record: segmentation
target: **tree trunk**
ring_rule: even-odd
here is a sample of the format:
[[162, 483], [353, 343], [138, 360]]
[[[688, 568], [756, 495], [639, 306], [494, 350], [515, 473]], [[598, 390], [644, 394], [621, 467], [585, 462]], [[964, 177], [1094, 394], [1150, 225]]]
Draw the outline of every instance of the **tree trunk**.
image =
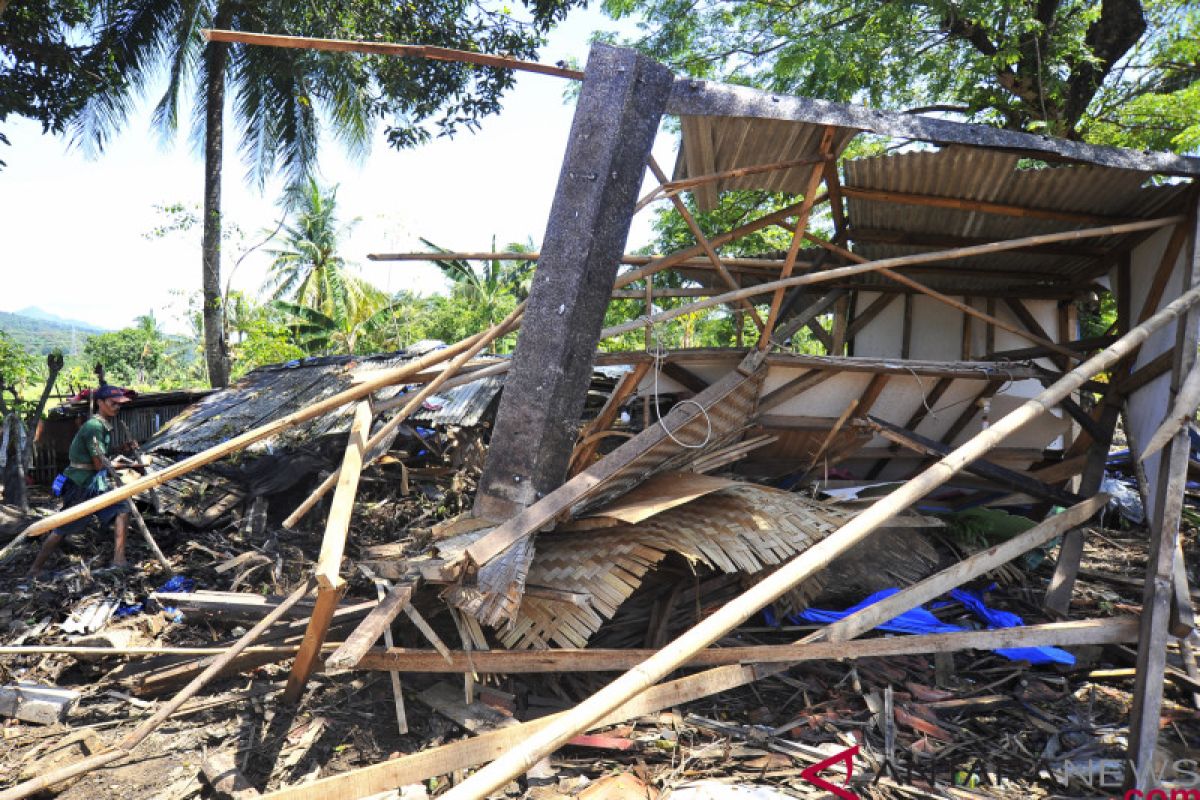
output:
[[[230, 365], [224, 327], [224, 312], [220, 276], [221, 240], [221, 181], [223, 146], [223, 109], [225, 98], [225, 84], [229, 44], [210, 41], [206, 46], [205, 57], [208, 61], [208, 81], [205, 91], [205, 178], [202, 247], [203, 330], [206, 362], [211, 386], [216, 389], [228, 385]], [[221, 30], [228, 27], [231, 15], [226, 5], [219, 8], [213, 26]]]

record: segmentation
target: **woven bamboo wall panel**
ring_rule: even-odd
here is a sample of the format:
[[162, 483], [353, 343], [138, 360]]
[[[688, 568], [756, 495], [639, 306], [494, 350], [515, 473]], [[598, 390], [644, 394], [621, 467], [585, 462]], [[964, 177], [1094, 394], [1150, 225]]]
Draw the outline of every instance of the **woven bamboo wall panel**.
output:
[[604, 530], [541, 536], [527, 576], [528, 584], [590, 594], [591, 607], [581, 607], [526, 596], [510, 626], [500, 632], [502, 644], [510, 648], [581, 647], [637, 588], [645, 574], [671, 552], [726, 573], [758, 573], [804, 551], [849, 521], [855, 512], [825, 505], [804, 496], [748, 485], [728, 488], [656, 515], [643, 523]]

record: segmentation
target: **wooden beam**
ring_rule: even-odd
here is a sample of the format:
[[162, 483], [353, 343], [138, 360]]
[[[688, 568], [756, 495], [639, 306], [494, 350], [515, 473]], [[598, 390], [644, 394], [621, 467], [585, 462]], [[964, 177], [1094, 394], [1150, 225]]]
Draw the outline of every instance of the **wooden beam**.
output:
[[[978, 237], [956, 236], [941, 234], [932, 234], [853, 227], [849, 230], [847, 239], [857, 242], [880, 243], [919, 247], [956, 247], [983, 244], [990, 240]], [[1107, 248], [1083, 246], [1065, 247], [1052, 245], [1027, 247], [1024, 251], [1051, 256], [1066, 256], [1099, 258], [1110, 254]]]
[[1165, 249], [1138, 317], [1138, 322], [1144, 321], [1157, 310], [1170, 277], [1174, 270], [1180, 253], [1187, 239], [1189, 231], [1187, 225], [1181, 223], [1175, 227]]
[[688, 390], [697, 394], [705, 390], [710, 384], [689, 370], [667, 358], [662, 364], [662, 373], [668, 377], [683, 385]]
[[411, 600], [416, 585], [409, 583], [402, 583], [394, 586], [336, 650], [325, 659], [325, 671], [332, 671], [349, 669], [355, 666], [366, 652], [370, 649]]
[[[1124, 643], [1136, 640], [1137, 618], [1124, 617], [1027, 626], [992, 630], [913, 636], [901, 636], [851, 641], [805, 642], [796, 644], [723, 647], [700, 650], [679, 666], [684, 667], [714, 666], [736, 664], [793, 664], [819, 660], [867, 658], [976, 649], [990, 649], [1025, 646]], [[449, 664], [437, 651], [397, 649], [369, 651], [359, 665], [360, 670], [445, 673], [493, 673], [506, 674], [559, 673], [627, 670], [644, 661], [659, 651], [639, 648], [619, 649], [586, 648], [513, 651], [452, 651]]]
[[339, 574], [349, 527], [373, 416], [370, 401], [362, 401], [356, 407], [342, 461], [340, 473], [327, 521], [320, 551], [314, 573], [320, 586], [327, 589], [340, 587], [344, 582]]
[[[1009, 489], [1067, 506], [1082, 502], [1082, 497], [1057, 489], [1009, 469], [990, 463], [982, 458], [965, 466], [965, 471], [999, 484]], [[880, 435], [915, 452], [930, 456], [943, 457], [949, 453], [950, 447], [875, 417], [868, 417], [868, 421]]]
[[[1049, 356], [1052, 352], [1047, 348], [1039, 346], [993, 352], [989, 354], [989, 360], [1023, 360]], [[1060, 346], [1079, 352], [1088, 352], [1100, 349], [1107, 346], [1116, 340], [1116, 335], [1105, 335], [1075, 340], [1059, 342]]]
[[903, 361], [911, 358], [912, 323], [913, 313], [913, 295], [910, 293], [906, 293], [903, 298], [903, 307], [902, 326], [900, 346], [900, 357]]
[[299, 49], [336, 52], [350, 52], [377, 55], [408, 57], [459, 63], [469, 63], [487, 67], [531, 72], [582, 81], [584, 73], [563, 67], [526, 61], [506, 56], [474, 52], [427, 45], [417, 45], [262, 34], [218, 29], [202, 29], [201, 34], [209, 41], [233, 43], [289, 49]]
[[888, 293], [881, 293], [860, 313], [856, 315], [847, 332], [847, 339], [851, 341], [874, 319], [895, 299], [896, 295]]
[[[921, 404], [903, 426], [907, 430], [914, 431], [927, 415], [931, 414], [937, 403], [953, 382], [953, 378], [939, 378], [927, 396], [922, 397]], [[888, 464], [888, 459], [881, 459], [874, 464], [866, 474], [866, 480], [874, 480]], [[892, 453], [898, 452], [901, 447], [897, 444], [890, 444], [888, 450]]]
[[766, 413], [795, 396], [837, 375], [837, 371], [830, 369], [812, 369], [763, 396], [759, 401], [757, 412], [760, 416]]
[[[816, 197], [817, 190], [823, 178], [823, 164], [813, 167], [803, 191], [803, 201], [797, 217], [788, 251], [780, 277], [784, 280], [790, 277], [795, 265]], [[773, 293], [766, 324], [762, 332], [758, 348], [764, 352], [769, 348], [774, 327], [777, 322], [784, 293], [782, 286]], [[825, 127], [819, 147], [822, 155], [833, 155], [832, 146], [835, 129], [831, 127]], [[830, 348], [831, 342], [825, 345]]]
[[331, 588], [319, 587], [316, 601], [310, 622], [293, 664], [282, 699], [287, 703], [295, 703], [301, 698], [306, 684], [316, 666], [328, 632], [331, 621], [346, 587], [344, 581], [341, 585]]
[[827, 163], [833, 163], [834, 155], [818, 154], [801, 158], [736, 168], [662, 183], [661, 188], [665, 194], [671, 194], [705, 184], [730, 179], [753, 175]]
[[817, 317], [824, 313], [842, 297], [847, 293], [845, 289], [836, 288], [821, 296], [795, 315], [790, 316], [782, 315], [781, 324], [777, 327], [775, 339], [787, 344], [800, 328], [814, 323]]
[[283, 697], [285, 702], [292, 703], [298, 701], [317, 660], [339, 601], [346, 588], [346, 583], [340, 576], [341, 565], [373, 414], [369, 399], [357, 404], [345, 449], [339, 477], [327, 521], [320, 552], [314, 571], [319, 589], [316, 603], [305, 636], [290, 673]]
[[1030, 207], [984, 201], [911, 193], [844, 186], [841, 190], [845, 196], [852, 199], [957, 210], [1023, 218], [1052, 220], [1088, 224], [1113, 224], [1128, 221], [1128, 218], [1070, 212], [1057, 209]]

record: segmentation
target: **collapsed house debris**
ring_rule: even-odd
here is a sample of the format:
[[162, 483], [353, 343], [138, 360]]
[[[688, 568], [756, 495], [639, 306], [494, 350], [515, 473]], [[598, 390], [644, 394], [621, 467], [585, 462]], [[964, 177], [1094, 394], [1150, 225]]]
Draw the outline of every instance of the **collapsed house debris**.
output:
[[[820, 787], [884, 797], [1028, 796], [1084, 779], [1080, 758], [1142, 792], [1186, 777], [1186, 755], [1200, 749], [1200, 677], [1194, 656], [1195, 540], [1182, 537], [1191, 449], [1187, 425], [1197, 406], [1197, 159], [1139, 153], [686, 80], [631, 52], [597, 44], [590, 56], [530, 298], [496, 326], [451, 346], [376, 357], [313, 360], [257, 370], [234, 388], [204, 397], [144, 444], [152, 470], [105, 495], [27, 525], [2, 551], [126, 497], [144, 500], [179, 576], [166, 586], [151, 571], [95, 591], [85, 563], [55, 579], [71, 606], [43, 613], [55, 589], [32, 587], [9, 623], [18, 641], [2, 649], [7, 679], [68, 677], [115, 692], [122, 704], [174, 690], [173, 699], [117, 728], [124, 735], [50, 762], [0, 776], [13, 800], [123, 761], [143, 744], [170, 752], [159, 725], [192, 713], [227, 720], [183, 742], [213, 747], [204, 788], [194, 767], [150, 793], [183, 798], [206, 791], [302, 800], [436, 791], [456, 800], [504, 792], [518, 777], [529, 796], [648, 794], [715, 773], [785, 782], [792, 795], [817, 796]], [[630, 216], [649, 199], [690, 191], [704, 209], [728, 188], [796, 193], [797, 204], [708, 238], [679, 202], [697, 245], [619, 272]], [[757, 345], [666, 353], [653, 346], [653, 326], [716, 305], [759, 329]], [[1111, 498], [1100, 491], [1116, 433], [1127, 437], [1126, 470], [1149, 523], [1131, 534], [1093, 524]], [[787, 252], [726, 260], [716, 248], [769, 224], [794, 232]], [[102, 632], [131, 631], [123, 645], [64, 640], [51, 624], [100, 607]], [[1100, 337], [1081, 337], [1076, 301], [1098, 290], [1113, 293], [1118, 321]], [[671, 178], [648, 157], [662, 115], [680, 118], [683, 147]], [[865, 159], [840, 158], [861, 132], [916, 142], [911, 151]], [[611, 298], [644, 298], [644, 317], [603, 329]], [[596, 353], [604, 337], [646, 328], [644, 352]], [[370, 49], [380, 46], [223, 33], [255, 44]], [[258, 677], [210, 701], [196, 699], [212, 680], [242, 674]], [[824, 356], [790, 353], [787, 341], [805, 327], [824, 345]], [[867, 637], [906, 614], [919, 615], [917, 635]], [[495, 338], [520, 329], [513, 359], [481, 355]], [[91, 691], [71, 712], [105, 714], [114, 698]], [[661, 291], [647, 279], [673, 268], [690, 286]], [[818, 237], [809, 222], [827, 206], [834, 235]], [[661, 185], [639, 204], [637, 193], [647, 165]], [[436, 676], [463, 675], [465, 699]], [[348, 741], [360, 758], [331, 767]], [[660, 311], [661, 297], [688, 297], [688, 304]], [[581, 784], [614, 764], [626, 774]], [[1058, 648], [1044, 664], [1024, 648]], [[448, 743], [449, 719], [471, 735]], [[391, 673], [374, 695], [366, 690], [376, 672]]]

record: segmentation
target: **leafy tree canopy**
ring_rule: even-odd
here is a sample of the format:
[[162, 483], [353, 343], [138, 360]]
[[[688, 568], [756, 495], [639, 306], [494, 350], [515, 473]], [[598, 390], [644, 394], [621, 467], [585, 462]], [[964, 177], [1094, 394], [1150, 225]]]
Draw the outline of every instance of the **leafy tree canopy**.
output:
[[865, 0], [806, 2], [798, 0], [604, 0], [604, 9], [615, 18], [643, 15], [641, 48], [683, 73], [783, 92], [886, 108], [951, 112], [970, 120], [1095, 142], [1158, 150], [1193, 151], [1200, 147], [1200, 6], [1188, 0], [906, 0], [882, 3]]

